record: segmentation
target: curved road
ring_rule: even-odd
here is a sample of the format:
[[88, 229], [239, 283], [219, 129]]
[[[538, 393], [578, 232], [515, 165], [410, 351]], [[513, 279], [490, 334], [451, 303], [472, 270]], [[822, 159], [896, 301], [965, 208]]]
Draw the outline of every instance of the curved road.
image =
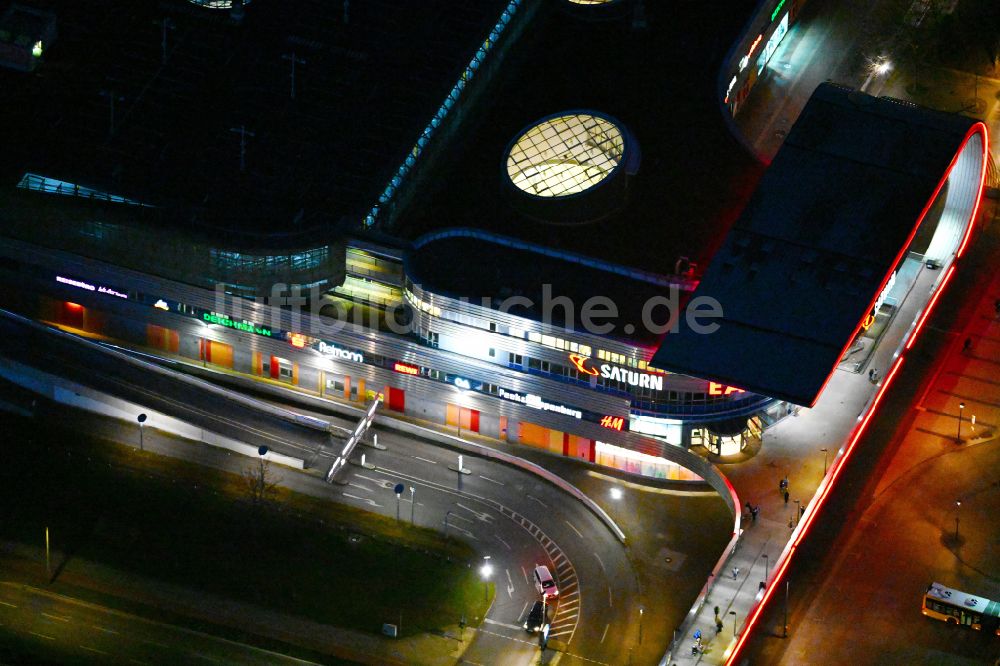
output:
[[[469, 475], [448, 470], [457, 463], [456, 454], [432, 444], [389, 432], [378, 433], [383, 450], [360, 446], [373, 470], [350, 464], [325, 491], [334, 498], [391, 516], [398, 510], [392, 487], [398, 482], [407, 486], [399, 506], [401, 517], [421, 525], [444, 530], [446, 518], [449, 532], [469, 541], [479, 553], [491, 556], [497, 597], [464, 660], [474, 664], [528, 664], [538, 657], [537, 640], [519, 626], [531, 602], [538, 597], [529, 578], [535, 564], [546, 564], [556, 576], [561, 592], [558, 604], [551, 611], [552, 626], [550, 644], [564, 652], [560, 661], [571, 664], [618, 664], [636, 642], [638, 598], [637, 579], [622, 546], [592, 512], [558, 489], [531, 474], [494, 461], [464, 456]], [[107, 352], [74, 337], [35, 330], [28, 334], [25, 323], [0, 319], [0, 354], [42, 369], [55, 369], [61, 376], [255, 445], [265, 444], [278, 452], [306, 459], [320, 451], [316, 471], [325, 472], [342, 442], [330, 440], [326, 433], [271, 416], [260, 410], [206, 390], [193, 381], [183, 381], [109, 356]], [[284, 485], [315, 487], [323, 481], [309, 473], [285, 475]], [[352, 425], [340, 417], [323, 416], [334, 425]]]

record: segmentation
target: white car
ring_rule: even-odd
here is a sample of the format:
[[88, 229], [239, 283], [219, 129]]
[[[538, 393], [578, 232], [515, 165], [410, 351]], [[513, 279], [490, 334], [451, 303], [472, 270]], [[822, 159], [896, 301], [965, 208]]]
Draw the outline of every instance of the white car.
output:
[[543, 565], [537, 565], [534, 570], [534, 579], [536, 588], [539, 594], [544, 598], [557, 597], [559, 593], [556, 583], [547, 566]]

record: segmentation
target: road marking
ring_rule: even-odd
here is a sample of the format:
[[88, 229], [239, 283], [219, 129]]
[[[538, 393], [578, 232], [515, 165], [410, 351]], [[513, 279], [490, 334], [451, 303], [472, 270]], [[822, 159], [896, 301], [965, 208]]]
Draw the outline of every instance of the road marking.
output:
[[493, 479], [482, 475], [478, 475], [481, 476], [479, 477], [487, 481], [501, 486], [505, 486], [505, 483]]
[[471, 519], [453, 512], [450, 514], [452, 519], [457, 519], [471, 524], [475, 522]]
[[105, 633], [112, 634], [118, 634], [119, 632], [114, 630], [103, 627], [96, 625], [92, 625], [92, 627], [96, 629]]
[[[512, 637], [480, 628], [478, 632], [483, 633], [511, 641], [521, 643], [526, 645], [537, 646], [537, 641], [528, 641], [521, 639]], [[521, 629], [523, 632], [523, 628], [519, 627], [518, 629]]]
[[106, 655], [110, 654], [108, 652], [84, 645], [80, 644], [79, 647], [86, 650], [99, 654]]
[[528, 607], [531, 602], [530, 601], [526, 601], [523, 606], [521, 614], [519, 615], [519, 619], [521, 619], [525, 618], [525, 614], [527, 613]]
[[460, 503], [456, 502], [456, 506], [465, 510], [473, 514], [476, 518], [476, 519], [486, 523], [492, 523], [493, 517], [488, 514], [484, 512], [479, 512], [464, 505]]
[[17, 605], [2, 601], [0, 601], [0, 605], [6, 606], [8, 607], [15, 608], [19, 607]]
[[493, 625], [500, 626], [511, 629], [516, 630], [523, 630], [523, 626], [519, 626], [512, 624], [502, 622], [488, 618], [484, 618], [484, 622]]
[[602, 560], [599, 555], [595, 552], [594, 555], [596, 559], [597, 559], [601, 569], [606, 575], [606, 569], [604, 564]]
[[70, 618], [61, 616], [53, 615], [48, 613], [42, 612], [41, 615], [50, 619], [68, 623], [70, 620]]
[[613, 607], [612, 600], [612, 591], [610, 585], [608, 588], [608, 594], [609, 608]]
[[530, 494], [527, 494], [526, 497], [531, 500], [535, 501], [543, 507], [548, 508], [548, 505], [546, 504], [541, 500], [535, 497]]
[[511, 547], [507, 542], [497, 535], [494, 535], [496, 539], [500, 541], [508, 550], [511, 550]]
[[602, 645], [604, 641], [608, 632], [610, 625], [611, 624], [606, 624], [606, 626], [603, 633], [600, 642]]
[[531, 583], [525, 568], [521, 565], [522, 572], [524, 576], [526, 584], [530, 587]]
[[514, 589], [514, 585], [513, 585], [509, 569], [505, 569], [508, 581], [507, 590], [509, 596], [512, 600], [512, 593]]
[[372, 492], [372, 489], [369, 488], [361, 485], [356, 484], [352, 482], [348, 482], [348, 484], [347, 485], [358, 489], [365, 492]]
[[450, 527], [455, 530], [466, 535], [469, 538], [473, 540], [479, 540], [471, 532], [458, 526], [451, 524]]
[[44, 639], [51, 640], [55, 640], [54, 637], [53, 637], [35, 632], [31, 631], [33, 632], [28, 632], [32, 635], [34, 635]]
[[581, 532], [571, 523], [567, 520], [563, 520], [580, 538], [584, 538]]
[[373, 500], [369, 498], [364, 498], [360, 497], [347, 493], [342, 493], [343, 496], [360, 501], [369, 505], [381, 508], [383, 506], [377, 503]]
[[436, 461], [425, 458], [419, 456], [413, 455], [412, 457], [418, 460], [432, 464], [438, 464]]

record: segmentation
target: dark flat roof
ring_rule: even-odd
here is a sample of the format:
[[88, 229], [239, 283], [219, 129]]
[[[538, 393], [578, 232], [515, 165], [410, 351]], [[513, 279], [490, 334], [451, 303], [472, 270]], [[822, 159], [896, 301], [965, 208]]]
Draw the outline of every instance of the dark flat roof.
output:
[[[343, 3], [324, 0], [258, 0], [247, 5], [243, 25], [233, 24], [227, 10], [209, 10], [181, 0], [142, 3], [131, 0], [36, 0], [32, 4], [57, 12], [59, 37], [33, 76], [0, 69], [0, 85], [6, 101], [0, 109], [0, 142], [5, 152], [0, 177], [3, 187], [12, 187], [27, 171], [156, 205], [168, 211], [162, 222], [168, 226], [187, 223], [218, 228], [223, 235], [246, 231], [278, 234], [326, 227], [343, 219], [359, 222], [392, 176], [506, 6], [505, 0], [422, 0], [418, 2], [371, 0], [350, 3], [349, 23], [343, 21]], [[169, 18], [166, 65], [161, 62], [162, 19]], [[246, 171], [240, 172], [240, 127], [246, 127]], [[290, 99], [291, 54], [297, 58], [295, 100]], [[111, 95], [115, 98], [115, 135], [109, 135]]]
[[702, 336], [683, 326], [679, 334], [667, 336], [652, 362], [658, 367], [733, 384], [755, 392], [812, 406], [908, 241], [920, 217], [975, 121], [961, 116], [939, 113], [894, 100], [878, 99], [837, 86], [822, 83], [814, 92], [744, 211], [692, 296], [714, 297], [725, 312], [717, 332]]
[[[720, 61], [744, 24], [751, 7], [736, 0], [711, 3], [644, 2], [647, 29], [633, 29], [633, 11], [607, 21], [580, 19], [590, 8], [581, 5], [568, 12], [564, 2], [545, 2], [521, 39], [504, 58], [502, 69], [482, 105], [467, 119], [450, 154], [421, 185], [421, 193], [399, 222], [399, 231], [412, 238], [448, 227], [474, 227], [662, 274], [672, 273], [679, 255], [704, 265], [750, 196], [763, 168], [735, 141], [725, 123], [714, 91]], [[505, 167], [507, 145], [537, 120], [566, 110], [597, 111], [621, 121], [637, 139], [642, 158], [638, 172], [630, 181], [625, 205], [606, 219], [583, 225], [550, 224], [530, 218], [511, 205]], [[509, 287], [530, 288], [530, 274]], [[481, 256], [482, 262], [503, 262], [503, 257]]]
[[[602, 335], [618, 338], [630, 344], [654, 349], [662, 336], [652, 332], [643, 324], [643, 306], [652, 299], [666, 296], [671, 288], [669, 284], [652, 281], [634, 273], [630, 276], [623, 267], [605, 267], [580, 263], [572, 256], [559, 256], [559, 252], [542, 248], [531, 249], [503, 244], [506, 239], [493, 240], [474, 236], [453, 236], [422, 243], [406, 257], [406, 271], [411, 280], [431, 292], [503, 309], [511, 314], [559, 327], [584, 331], [581, 321], [581, 310], [589, 298], [602, 297], [613, 303], [618, 313], [614, 318], [594, 318], [594, 324], [611, 323], [614, 328]], [[659, 306], [650, 315], [655, 324], [663, 324], [667, 316], [665, 307]], [[567, 296], [572, 304], [572, 321], [565, 321], [566, 308], [562, 305], [546, 308], [545, 303], [564, 303]], [[680, 279], [677, 284], [680, 303], [693, 285]], [[504, 304], [506, 299], [514, 296], [530, 299], [532, 306]], [[483, 261], [483, 256], [495, 256], [499, 261]]]

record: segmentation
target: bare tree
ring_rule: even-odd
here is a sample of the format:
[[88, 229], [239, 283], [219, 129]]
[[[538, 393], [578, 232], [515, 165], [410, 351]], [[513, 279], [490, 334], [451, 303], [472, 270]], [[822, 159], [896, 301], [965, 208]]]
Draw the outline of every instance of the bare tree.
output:
[[258, 459], [257, 464], [248, 466], [242, 473], [244, 485], [252, 504], [256, 506], [263, 504], [274, 497], [279, 479], [270, 468], [270, 462], [262, 457]]

